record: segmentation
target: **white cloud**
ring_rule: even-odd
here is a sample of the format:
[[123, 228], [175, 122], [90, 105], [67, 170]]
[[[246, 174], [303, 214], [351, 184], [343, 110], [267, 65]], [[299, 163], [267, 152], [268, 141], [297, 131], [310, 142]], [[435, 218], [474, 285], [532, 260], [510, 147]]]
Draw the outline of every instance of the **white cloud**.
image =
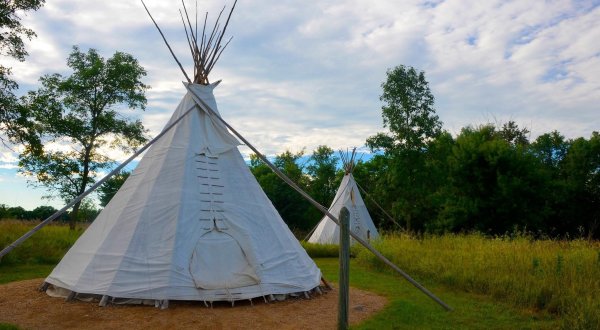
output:
[[16, 169], [19, 167], [15, 164], [11, 163], [0, 163], [0, 169]]
[[[568, 137], [587, 136], [600, 125], [597, 113], [600, 100], [600, 8], [592, 2], [568, 1], [377, 1], [367, 0], [277, 1], [239, 1], [226, 34], [235, 36], [212, 73], [212, 80], [223, 79], [223, 83], [215, 92], [222, 115], [262, 151], [271, 155], [286, 150], [314, 149], [317, 145], [326, 144], [335, 149], [362, 145], [367, 137], [382, 130], [379, 96], [386, 69], [401, 64], [410, 65], [425, 71], [436, 99], [438, 112], [447, 129], [457, 133], [463, 126], [493, 120], [501, 121], [512, 120], [533, 130], [532, 137], [556, 129]], [[67, 71], [66, 60], [72, 45], [97, 48], [107, 57], [118, 50], [132, 53], [148, 71], [148, 106], [146, 112], [125, 112], [129, 116], [138, 116], [155, 136], [163, 127], [185, 91], [181, 84], [183, 77], [138, 0], [107, 2], [79, 2], [71, 0], [56, 0], [24, 18], [24, 24], [33, 28], [39, 36], [27, 45], [30, 55], [25, 63], [11, 63], [14, 75], [24, 89], [35, 88], [40, 74]], [[191, 62], [178, 12], [179, 1], [148, 1], [147, 4], [183, 65], [189, 69]], [[199, 3], [201, 16], [208, 10], [211, 23], [224, 3], [229, 7], [234, 1], [209, 0]], [[123, 159], [126, 155], [114, 154], [116, 158]]]
[[10, 150], [7, 148], [3, 148], [1, 149], [0, 150], [0, 163], [16, 163], [18, 160], [17, 155], [14, 151]]

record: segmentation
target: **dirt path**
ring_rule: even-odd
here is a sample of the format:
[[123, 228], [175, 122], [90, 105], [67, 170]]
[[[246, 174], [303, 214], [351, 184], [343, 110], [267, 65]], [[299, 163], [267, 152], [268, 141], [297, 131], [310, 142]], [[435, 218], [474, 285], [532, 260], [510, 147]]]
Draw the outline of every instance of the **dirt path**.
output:
[[[321, 296], [317, 296], [309, 300], [303, 299], [286, 300], [282, 302], [266, 303], [261, 299], [254, 299], [253, 307], [247, 302], [238, 302], [234, 308], [224, 303], [209, 309], [198, 303], [171, 302], [169, 309], [163, 310], [148, 306], [116, 306], [100, 307], [95, 303], [77, 301], [68, 303], [59, 298], [52, 298], [36, 290], [43, 278], [0, 285], [0, 322], [11, 323], [27, 329], [181, 329], [245, 329], [249, 328], [272, 329], [335, 329], [337, 320], [337, 291], [333, 290]], [[386, 303], [386, 299], [373, 293], [352, 288], [350, 296], [350, 324], [356, 324], [382, 309]]]

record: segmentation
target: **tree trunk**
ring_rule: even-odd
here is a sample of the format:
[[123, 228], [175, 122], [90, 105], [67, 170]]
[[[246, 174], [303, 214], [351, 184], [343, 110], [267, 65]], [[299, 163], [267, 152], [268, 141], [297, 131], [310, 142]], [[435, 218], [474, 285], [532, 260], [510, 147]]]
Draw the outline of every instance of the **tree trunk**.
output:
[[[81, 186], [79, 189], [78, 196], [84, 193], [86, 189], [88, 181], [89, 173], [89, 165], [90, 161], [91, 147], [85, 147], [85, 155], [83, 165], [83, 169]], [[79, 201], [74, 205], [70, 216], [69, 223], [70, 230], [74, 230], [76, 223], [80, 206], [82, 201]], [[93, 139], [90, 145], [93, 145]]]
[[69, 217], [69, 226], [70, 230], [75, 230], [76, 223], [80, 206], [81, 204], [81, 200], [74, 205]]

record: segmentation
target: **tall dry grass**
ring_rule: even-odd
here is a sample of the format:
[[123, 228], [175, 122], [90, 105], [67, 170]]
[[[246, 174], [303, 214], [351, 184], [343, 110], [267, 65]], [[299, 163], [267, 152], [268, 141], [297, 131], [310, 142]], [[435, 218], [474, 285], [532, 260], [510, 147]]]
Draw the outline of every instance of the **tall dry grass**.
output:
[[[323, 244], [311, 243], [304, 241], [300, 241], [301, 245], [307, 252], [311, 258], [338, 258], [339, 254], [339, 245], [335, 244]], [[350, 256], [354, 258], [360, 249], [359, 244], [353, 244], [350, 248]]]
[[[71, 231], [67, 225], [55, 224], [50, 224], [43, 228], [0, 260], [0, 264], [53, 264], [57, 263], [74, 243], [83, 231], [83, 228]], [[5, 248], [40, 222], [34, 221], [0, 220], [0, 249]]]
[[[417, 238], [406, 235], [397, 234], [384, 236], [382, 240], [374, 243], [375, 247], [399, 266], [411, 274], [425, 281], [439, 282], [468, 291], [490, 295], [497, 299], [522, 307], [543, 309], [560, 316], [564, 327], [570, 329], [600, 329], [600, 242], [591, 242], [583, 240], [564, 241], [560, 240], [534, 240], [525, 235], [492, 239], [477, 234], [432, 236]], [[382, 270], [388, 271], [386, 267], [365, 250], [360, 250], [357, 259], [363, 264]]]

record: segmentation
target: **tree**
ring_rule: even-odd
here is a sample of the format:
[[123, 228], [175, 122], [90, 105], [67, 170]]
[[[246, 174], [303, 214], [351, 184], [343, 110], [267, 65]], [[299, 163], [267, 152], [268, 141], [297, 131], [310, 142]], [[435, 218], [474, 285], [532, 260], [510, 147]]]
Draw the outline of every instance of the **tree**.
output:
[[498, 131], [498, 135], [512, 145], [518, 146], [525, 146], [529, 144], [528, 136], [530, 132], [527, 128], [519, 128], [515, 122], [511, 120], [501, 126], [503, 127]]
[[82, 201], [82, 202], [78, 212], [76, 221], [83, 222], [92, 222], [96, 217], [99, 213], [100, 211], [96, 206], [92, 199], [88, 198], [87, 198]]
[[2, 220], [10, 218], [9, 207], [5, 204], [0, 204], [0, 220]]
[[[68, 66], [74, 71], [70, 76], [64, 77], [59, 74], [47, 75], [40, 78], [42, 87], [35, 91], [31, 91], [20, 100], [22, 110], [20, 120], [31, 133], [26, 142], [24, 150], [19, 156], [20, 172], [28, 176], [33, 184], [46, 187], [68, 202], [85, 191], [87, 187], [95, 182], [96, 173], [103, 169], [109, 168], [115, 161], [101, 152], [119, 148], [125, 151], [136, 148], [146, 141], [144, 128], [140, 120], [130, 120], [117, 111], [119, 107], [126, 105], [133, 109], [138, 108], [144, 109], [146, 103], [145, 92], [148, 87], [139, 80], [147, 73], [130, 54], [117, 52], [106, 61], [94, 48], [85, 53], [81, 52], [78, 47], [74, 47], [67, 61]], [[73, 208], [69, 226], [74, 229], [78, 211], [81, 203], [76, 203]]]
[[401, 65], [387, 71], [387, 79], [381, 86], [383, 91], [380, 100], [384, 103], [382, 107], [383, 126], [389, 128], [390, 134], [380, 133], [367, 139], [367, 145], [373, 149], [383, 148], [386, 152], [397, 150], [418, 150], [424, 147], [427, 141], [439, 135], [442, 124], [435, 112], [434, 105], [434, 97], [430, 90], [423, 71], [417, 72], [415, 68]]
[[[28, 54], [25, 48], [23, 38], [31, 40], [35, 35], [34, 31], [23, 26], [20, 21], [21, 19], [18, 14], [37, 10], [42, 6], [45, 0], [5, 0], [0, 3], [0, 56], [8, 56], [22, 62]], [[18, 140], [18, 130], [13, 129], [13, 123], [18, 119], [18, 112], [15, 107], [17, 103], [17, 99], [13, 92], [18, 88], [18, 84], [10, 78], [11, 73], [11, 69], [0, 64], [0, 128], [12, 139]]]
[[[353, 175], [358, 185], [366, 191], [366, 194], [361, 190], [362, 197], [369, 211], [369, 213], [376, 227], [380, 229], [385, 228], [395, 228], [395, 223], [389, 220], [387, 216], [383, 213], [375, 203], [383, 207], [387, 213], [391, 212], [391, 205], [395, 199], [392, 193], [388, 193], [388, 189], [385, 186], [381, 185], [384, 181], [388, 168], [389, 161], [384, 155], [375, 155], [367, 161], [359, 160], [356, 164], [353, 171]], [[343, 175], [343, 171], [339, 174]]]
[[18, 206], [16, 207], [11, 207], [7, 209], [9, 218], [22, 220], [26, 218], [26, 215], [27, 211], [22, 207]]
[[34, 220], [43, 220], [49, 217], [54, 214], [57, 210], [54, 207], [50, 206], [39, 206], [32, 210], [31, 213], [31, 219]]
[[568, 141], [557, 131], [553, 131], [553, 132], [540, 135], [531, 145], [530, 148], [537, 158], [541, 160], [544, 165], [553, 170], [557, 171], [565, 156], [569, 147]]
[[581, 235], [585, 230], [590, 238], [594, 237], [600, 227], [600, 134], [597, 132], [593, 132], [589, 140], [582, 137], [572, 140], [569, 148], [561, 165], [561, 176], [564, 181], [566, 192], [565, 202], [566, 206], [563, 215], [563, 221], [569, 225], [562, 230], [570, 230], [571, 233], [581, 231]]
[[542, 169], [547, 172], [550, 178], [551, 190], [546, 197], [548, 204], [552, 210], [546, 220], [547, 231], [553, 235], [587, 234], [589, 238], [598, 237], [600, 225], [600, 136], [599, 132], [593, 132], [589, 140], [581, 137], [573, 140], [567, 140], [557, 131], [540, 135], [530, 146], [530, 150], [542, 164]]
[[334, 151], [330, 147], [323, 145], [317, 147], [313, 152], [309, 159], [309, 163], [306, 167], [306, 171], [310, 178], [309, 184], [309, 193], [316, 201], [323, 205], [329, 205], [332, 201], [336, 193], [339, 182], [336, 182], [336, 177], [338, 158], [334, 155]]
[[380, 99], [383, 103], [382, 109], [383, 125], [389, 129], [389, 133], [380, 133], [367, 139], [367, 145], [373, 150], [383, 150], [385, 154], [377, 160], [384, 163], [387, 171], [382, 174], [376, 184], [375, 194], [382, 196], [383, 207], [388, 210], [409, 230], [422, 230], [429, 211], [429, 197], [436, 188], [431, 186], [431, 177], [426, 169], [428, 144], [442, 133], [441, 128], [442, 124], [435, 112], [434, 105], [434, 97], [431, 92], [423, 71], [419, 72], [412, 67], [401, 65], [387, 71], [387, 79], [382, 85], [382, 92]]
[[[290, 229], [295, 230], [309, 230], [311, 222], [306, 222], [306, 213], [310, 208], [310, 204], [300, 196], [297, 192], [281, 179], [265, 164], [256, 156], [252, 154], [251, 159], [250, 169], [261, 187]], [[288, 150], [274, 157], [273, 164], [305, 191], [307, 190], [306, 174], [303, 171], [304, 167], [298, 163], [304, 154], [304, 150], [294, 154]]]
[[105, 207], [110, 201], [130, 175], [130, 172], [123, 171], [114, 175], [102, 184], [98, 189], [98, 193], [101, 207]]
[[468, 231], [473, 230], [493, 234], [504, 234], [517, 228], [535, 231], [544, 229], [544, 220], [549, 213], [547, 197], [550, 191], [549, 179], [545, 172], [539, 171], [541, 162], [525, 148], [510, 143], [501, 132], [492, 125], [484, 125], [477, 128], [467, 127], [462, 129], [448, 158], [449, 172], [448, 184], [445, 188], [445, 201], [434, 228], [440, 231]]
[[[330, 147], [324, 145], [320, 145], [315, 149], [310, 157], [306, 166], [305, 171], [308, 176], [306, 182], [306, 192], [319, 203], [327, 208], [331, 203], [335, 195], [340, 182], [340, 177], [337, 176], [337, 168], [338, 158]], [[322, 216], [322, 212], [313, 207], [308, 207], [305, 216], [307, 222], [309, 222], [311, 227], [317, 224]]]

